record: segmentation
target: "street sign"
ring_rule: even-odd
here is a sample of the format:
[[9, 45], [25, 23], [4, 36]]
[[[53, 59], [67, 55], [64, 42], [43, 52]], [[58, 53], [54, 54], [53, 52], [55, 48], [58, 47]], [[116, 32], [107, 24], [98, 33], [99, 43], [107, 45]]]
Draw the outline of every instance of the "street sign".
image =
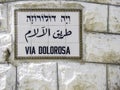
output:
[[15, 59], [80, 59], [82, 56], [82, 10], [78, 9], [17, 9], [19, 10], [15, 10], [15, 33], [15, 46], [14, 44], [15, 50]]

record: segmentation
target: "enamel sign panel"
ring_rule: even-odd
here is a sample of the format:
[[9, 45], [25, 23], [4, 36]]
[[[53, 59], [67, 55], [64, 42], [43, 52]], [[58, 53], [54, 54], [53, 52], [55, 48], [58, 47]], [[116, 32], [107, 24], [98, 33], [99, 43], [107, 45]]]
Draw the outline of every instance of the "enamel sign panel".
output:
[[82, 56], [82, 11], [78, 9], [17, 9], [19, 10], [15, 10], [15, 33], [15, 46], [14, 44], [15, 50], [15, 59], [80, 59]]

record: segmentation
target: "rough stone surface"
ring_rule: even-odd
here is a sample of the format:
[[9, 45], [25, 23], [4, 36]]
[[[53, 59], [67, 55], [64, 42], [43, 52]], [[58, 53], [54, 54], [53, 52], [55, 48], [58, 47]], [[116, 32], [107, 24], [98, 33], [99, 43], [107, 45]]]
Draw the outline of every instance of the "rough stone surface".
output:
[[85, 1], [98, 3], [108, 3], [110, 1], [108, 0], [79, 0], [81, 1]]
[[0, 33], [0, 62], [4, 62], [8, 60], [10, 56], [11, 46], [11, 41], [12, 43], [11, 39], [11, 35], [10, 34], [6, 34]]
[[60, 1], [62, 2], [58, 2], [60, 3], [60, 7], [63, 8], [67, 8], [71, 9], [69, 8], [78, 9], [83, 9], [83, 5], [82, 7], [81, 3], [73, 1], [68, 1], [70, 2], [66, 1]]
[[84, 25], [84, 29], [87, 31], [91, 31], [106, 32], [107, 30], [107, 6], [105, 5], [96, 4], [86, 3], [79, 3], [84, 6], [84, 14], [83, 12], [84, 19], [83, 23]]
[[24, 2], [26, 1], [22, 1], [14, 3], [13, 3], [16, 9], [17, 8], [46, 8], [55, 7], [59, 7], [59, 2], [55, 1], [57, 2], [44, 1], [38, 2], [40, 1], [30, 1]]
[[120, 42], [120, 36], [118, 35], [105, 34], [101, 34], [97, 33], [99, 34], [87, 34], [86, 37], [86, 44], [85, 42], [86, 46], [86, 52], [85, 56], [87, 61], [94, 62], [110, 63], [120, 63], [120, 46], [119, 48]]
[[110, 21], [109, 25], [110, 29], [110, 32], [115, 33], [120, 33], [120, 7], [112, 6], [110, 6], [110, 16], [109, 17]]
[[0, 2], [4, 3], [5, 2], [16, 1], [14, 0], [0, 0]]
[[0, 90], [15, 90], [16, 76], [16, 74], [15, 67], [14, 67], [11, 65], [4, 64], [0, 64]]
[[58, 90], [106, 90], [106, 69], [105, 65], [93, 64], [87, 64], [71, 63], [61, 63], [58, 65], [59, 75], [59, 80], [60, 86], [59, 84], [60, 89]]
[[[87, 2], [100, 3], [111, 4], [120, 5], [120, 0], [32, 0], [35, 1], [82, 1]], [[4, 3], [5, 2], [9, 2], [22, 1], [20, 0], [0, 0], [0, 2]], [[21, 0], [24, 1], [32, 1], [30, 0]]]
[[109, 0], [109, 3], [113, 4], [120, 5], [120, 0]]
[[18, 90], [57, 90], [57, 83], [56, 79], [57, 81], [56, 77], [57, 79], [56, 74], [56, 63], [40, 63], [42, 64], [36, 63], [37, 64], [33, 63], [28, 63], [30, 64], [23, 64], [18, 66], [18, 77], [17, 75], [18, 79]]
[[120, 5], [120, 0], [80, 0], [78, 1], [83, 1], [96, 3], [100, 3], [111, 4]]
[[7, 30], [7, 4], [0, 4], [0, 31], [4, 31]]
[[114, 65], [109, 65], [108, 70], [108, 86], [109, 90], [120, 90], [120, 66]]

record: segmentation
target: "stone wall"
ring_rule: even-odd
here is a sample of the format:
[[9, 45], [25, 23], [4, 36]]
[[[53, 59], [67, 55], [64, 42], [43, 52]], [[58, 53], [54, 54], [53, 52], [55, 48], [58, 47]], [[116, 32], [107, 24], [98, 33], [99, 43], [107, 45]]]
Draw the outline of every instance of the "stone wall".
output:
[[[49, 0], [51, 1], [43, 0], [33, 0], [35, 1], [27, 0], [0, 0], [0, 56], [0, 90], [120, 90], [120, 34], [120, 0], [70, 0], [72, 1], [65, 0], [67, 1], [59, 0]], [[50, 8], [52, 7], [57, 8], [57, 7], [62, 8], [80, 8], [82, 4], [83, 8], [84, 6], [83, 13], [83, 58], [80, 60], [60, 60], [62, 59], [56, 60], [14, 60], [14, 25], [13, 27], [14, 21], [14, 17], [13, 13], [15, 8], [31, 8], [29, 7], [39, 8], [43, 7]]]

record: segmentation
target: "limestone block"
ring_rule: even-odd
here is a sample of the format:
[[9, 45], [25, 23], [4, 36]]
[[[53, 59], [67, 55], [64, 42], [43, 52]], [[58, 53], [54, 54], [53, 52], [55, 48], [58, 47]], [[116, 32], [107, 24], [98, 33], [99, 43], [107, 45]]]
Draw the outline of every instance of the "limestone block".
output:
[[20, 1], [22, 0], [8, 4], [10, 5], [7, 5], [11, 7], [9, 8], [17, 9], [22, 8], [26, 9], [27, 8], [35, 8], [33, 9], [37, 8], [35, 9], [42, 8], [52, 8], [55, 7], [53, 8], [57, 7], [56, 8], [59, 7], [60, 7], [60, 2], [58, 1], [50, 1], [42, 0], [44, 1], [39, 0], [41, 1], [37, 0], [32, 0], [34, 1], [29, 0], [25, 1], [26, 0]]
[[0, 4], [0, 31], [4, 31], [7, 30], [7, 4]]
[[71, 63], [61, 63], [58, 65], [59, 77], [59, 85], [60, 89], [58, 90], [106, 90], [106, 69], [105, 65], [93, 64], [89, 64], [85, 63], [87, 64]]
[[64, 0], [60, 2], [58, 3], [60, 3], [60, 7], [63, 9], [67, 8], [72, 9], [83, 9], [83, 5], [82, 7], [81, 3], [74, 1], [66, 1], [68, 0], [64, 1]]
[[7, 55], [10, 54], [11, 50], [12, 50], [11, 46], [12, 38], [11, 40], [11, 35], [10, 34], [6, 34], [0, 33], [0, 62], [3, 62], [8, 60], [10, 56], [11, 55]]
[[109, 0], [109, 3], [113, 4], [120, 5], [120, 0]]
[[120, 0], [78, 0], [81, 1], [93, 2], [98, 3], [103, 3], [108, 4], [106, 3], [111, 4], [120, 5]]
[[0, 46], [3, 46], [11, 43], [12, 42], [11, 39], [11, 35], [9, 34], [4, 33], [0, 33]]
[[15, 0], [0, 0], [0, 2], [4, 3], [6, 2], [17, 1]]
[[120, 90], [120, 66], [114, 65], [109, 65], [108, 70], [108, 86], [109, 90]]
[[108, 0], [79, 0], [81, 1], [85, 1], [98, 3], [108, 3], [110, 1]]
[[105, 5], [96, 4], [86, 3], [80, 3], [82, 6], [83, 4], [84, 10], [83, 16], [84, 18], [83, 22], [84, 26], [84, 30], [88, 31], [92, 31], [105, 32], [107, 31], [107, 6]]
[[34, 64], [36, 63], [32, 63], [26, 64], [25, 63], [18, 66], [18, 77], [17, 75], [18, 79], [18, 90], [57, 90], [56, 71], [56, 63], [40, 63], [40, 64], [38, 63]]
[[114, 6], [110, 6], [110, 13], [109, 20], [110, 18], [109, 25], [110, 29], [109, 27], [110, 31], [110, 32], [115, 33], [120, 33], [120, 7]]
[[109, 63], [120, 63], [120, 45], [119, 47], [120, 43], [120, 37], [119, 35], [105, 34], [98, 34], [100, 33], [96, 34], [90, 34], [90, 33], [86, 35], [86, 42], [85, 40], [86, 52], [85, 50], [86, 54], [85, 55], [86, 61], [92, 62], [96, 62]]
[[4, 64], [0, 64], [0, 90], [15, 90], [16, 76], [16, 74], [15, 67], [14, 67], [11, 65]]

